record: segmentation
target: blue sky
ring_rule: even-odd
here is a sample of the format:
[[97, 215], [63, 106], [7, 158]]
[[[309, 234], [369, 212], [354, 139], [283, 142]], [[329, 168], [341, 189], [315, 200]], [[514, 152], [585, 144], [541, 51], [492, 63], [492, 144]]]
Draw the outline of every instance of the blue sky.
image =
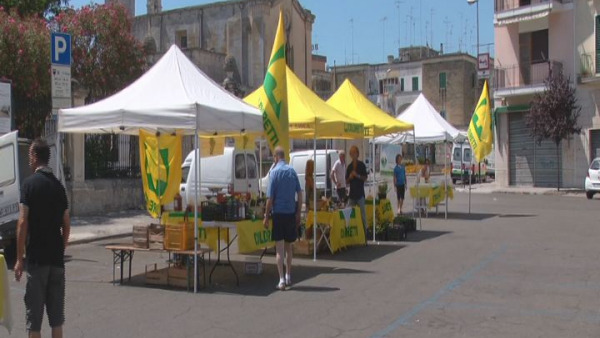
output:
[[[333, 65], [334, 60], [339, 65], [355, 63], [383, 63], [390, 54], [397, 56], [398, 46], [423, 45], [427, 43], [438, 50], [443, 42], [445, 52], [465, 51], [475, 55], [477, 42], [476, 20], [477, 16], [476, 5], [469, 5], [466, 0], [300, 0], [301, 4], [317, 17], [313, 26], [313, 44], [319, 44], [316, 53], [327, 56], [329, 65]], [[479, 0], [480, 52], [489, 52], [494, 56], [493, 39], [493, 0]], [[216, 2], [203, 0], [162, 0], [163, 10]], [[136, 0], [136, 14], [140, 15], [146, 13], [146, 0]], [[76, 8], [91, 2], [100, 3], [105, 1], [70, 0], [70, 4]]]

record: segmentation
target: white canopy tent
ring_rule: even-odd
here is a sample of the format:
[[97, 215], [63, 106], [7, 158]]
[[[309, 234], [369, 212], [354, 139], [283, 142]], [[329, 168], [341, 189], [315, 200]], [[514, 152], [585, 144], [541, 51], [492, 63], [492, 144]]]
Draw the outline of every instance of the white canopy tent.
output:
[[444, 119], [441, 115], [421, 93], [418, 97], [406, 110], [396, 117], [397, 119], [414, 125], [414, 138], [412, 131], [400, 133], [391, 134], [379, 137], [375, 139], [376, 143], [390, 144], [407, 143], [426, 143], [451, 142], [462, 137], [459, 130], [454, 127]]
[[[177, 132], [193, 135], [207, 134], [212, 135], [240, 135], [245, 132], [257, 133], [263, 131], [262, 113], [231, 94], [213, 81], [189, 60], [177, 46], [173, 45], [156, 64], [131, 85], [114, 95], [92, 104], [76, 108], [59, 110], [58, 119], [58, 131], [64, 133], [121, 133], [138, 135], [140, 129], [164, 132]], [[194, 254], [194, 292], [197, 292], [198, 208], [198, 192], [201, 188], [197, 185], [195, 199]], [[199, 182], [200, 172], [199, 164], [195, 173], [195, 182]], [[198, 137], [194, 137], [195, 141], [195, 148], [199, 150]], [[196, 163], [200, 163], [198, 150], [196, 153]]]
[[[409, 131], [401, 133], [387, 135], [376, 138], [373, 142], [384, 144], [417, 143], [421, 144], [434, 143], [444, 143], [465, 140], [466, 136], [446, 121], [436, 109], [431, 104], [422, 93], [421, 93], [415, 101], [403, 112], [395, 118], [414, 125], [414, 131]], [[447, 154], [444, 154], [444, 183], [446, 190], [448, 182], [447, 173]], [[448, 207], [448, 197], [446, 191], [445, 206], [445, 216], [447, 219]], [[447, 151], [447, 146], [444, 146], [444, 150]]]
[[194, 134], [197, 128], [200, 134], [238, 134], [245, 131], [263, 131], [262, 116], [259, 110], [245, 103], [225, 90], [212, 80], [190, 61], [177, 46], [173, 45], [154, 66], [128, 87], [110, 97], [86, 106], [59, 110], [58, 129], [64, 133], [123, 133], [137, 135], [139, 129], [156, 130], [179, 130], [187, 134]]

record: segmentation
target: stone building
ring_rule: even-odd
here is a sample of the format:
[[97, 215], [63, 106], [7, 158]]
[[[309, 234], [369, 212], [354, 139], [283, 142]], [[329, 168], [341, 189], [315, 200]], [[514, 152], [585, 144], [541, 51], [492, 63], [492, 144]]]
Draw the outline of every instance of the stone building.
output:
[[[274, 39], [279, 15], [279, 8], [283, 9], [288, 46], [287, 55], [289, 65], [304, 82], [310, 85], [312, 65], [312, 27], [315, 17], [311, 12], [303, 8], [298, 0], [234, 0], [162, 11], [161, 0], [147, 0], [147, 14], [134, 17], [132, 34], [153, 52], [150, 58], [151, 63], [161, 56], [173, 44], [178, 45], [195, 64], [217, 82], [222, 83], [226, 76], [223, 66], [226, 56], [232, 56], [236, 62], [241, 86], [247, 93], [262, 85]], [[134, 8], [134, 0], [111, 0], [120, 2], [130, 9]]]

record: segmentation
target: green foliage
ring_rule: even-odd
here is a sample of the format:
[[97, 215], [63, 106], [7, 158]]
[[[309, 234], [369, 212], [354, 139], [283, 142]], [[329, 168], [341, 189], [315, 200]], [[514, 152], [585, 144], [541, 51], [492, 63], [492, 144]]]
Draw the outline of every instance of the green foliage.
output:
[[131, 83], [143, 73], [146, 66], [145, 53], [141, 43], [137, 41], [131, 33], [131, 19], [125, 7], [120, 4], [111, 4], [104, 5], [93, 5], [85, 6], [77, 11], [70, 10], [60, 13], [56, 18], [57, 25], [62, 32], [70, 33], [73, 37], [72, 48], [73, 63], [72, 68], [72, 75], [88, 93], [88, 101], [92, 102], [114, 94]]
[[21, 137], [34, 138], [41, 135], [45, 120], [51, 110], [50, 85], [50, 38], [45, 19], [35, 16], [22, 17], [14, 10], [8, 12], [0, 10], [0, 78], [12, 81], [13, 107], [12, 111]]
[[31, 16], [36, 16], [40, 18], [57, 14], [63, 7], [68, 5], [68, 0], [0, 0], [0, 10], [4, 9], [7, 12], [14, 10], [22, 17]]

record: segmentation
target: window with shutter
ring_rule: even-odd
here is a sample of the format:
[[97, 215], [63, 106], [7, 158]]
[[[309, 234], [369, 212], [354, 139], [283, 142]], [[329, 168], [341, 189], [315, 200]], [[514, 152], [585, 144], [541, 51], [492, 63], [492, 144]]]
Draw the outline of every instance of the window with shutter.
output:
[[595, 34], [596, 44], [595, 65], [595, 71], [596, 73], [600, 73], [600, 15], [599, 15], [596, 16], [596, 20]]

